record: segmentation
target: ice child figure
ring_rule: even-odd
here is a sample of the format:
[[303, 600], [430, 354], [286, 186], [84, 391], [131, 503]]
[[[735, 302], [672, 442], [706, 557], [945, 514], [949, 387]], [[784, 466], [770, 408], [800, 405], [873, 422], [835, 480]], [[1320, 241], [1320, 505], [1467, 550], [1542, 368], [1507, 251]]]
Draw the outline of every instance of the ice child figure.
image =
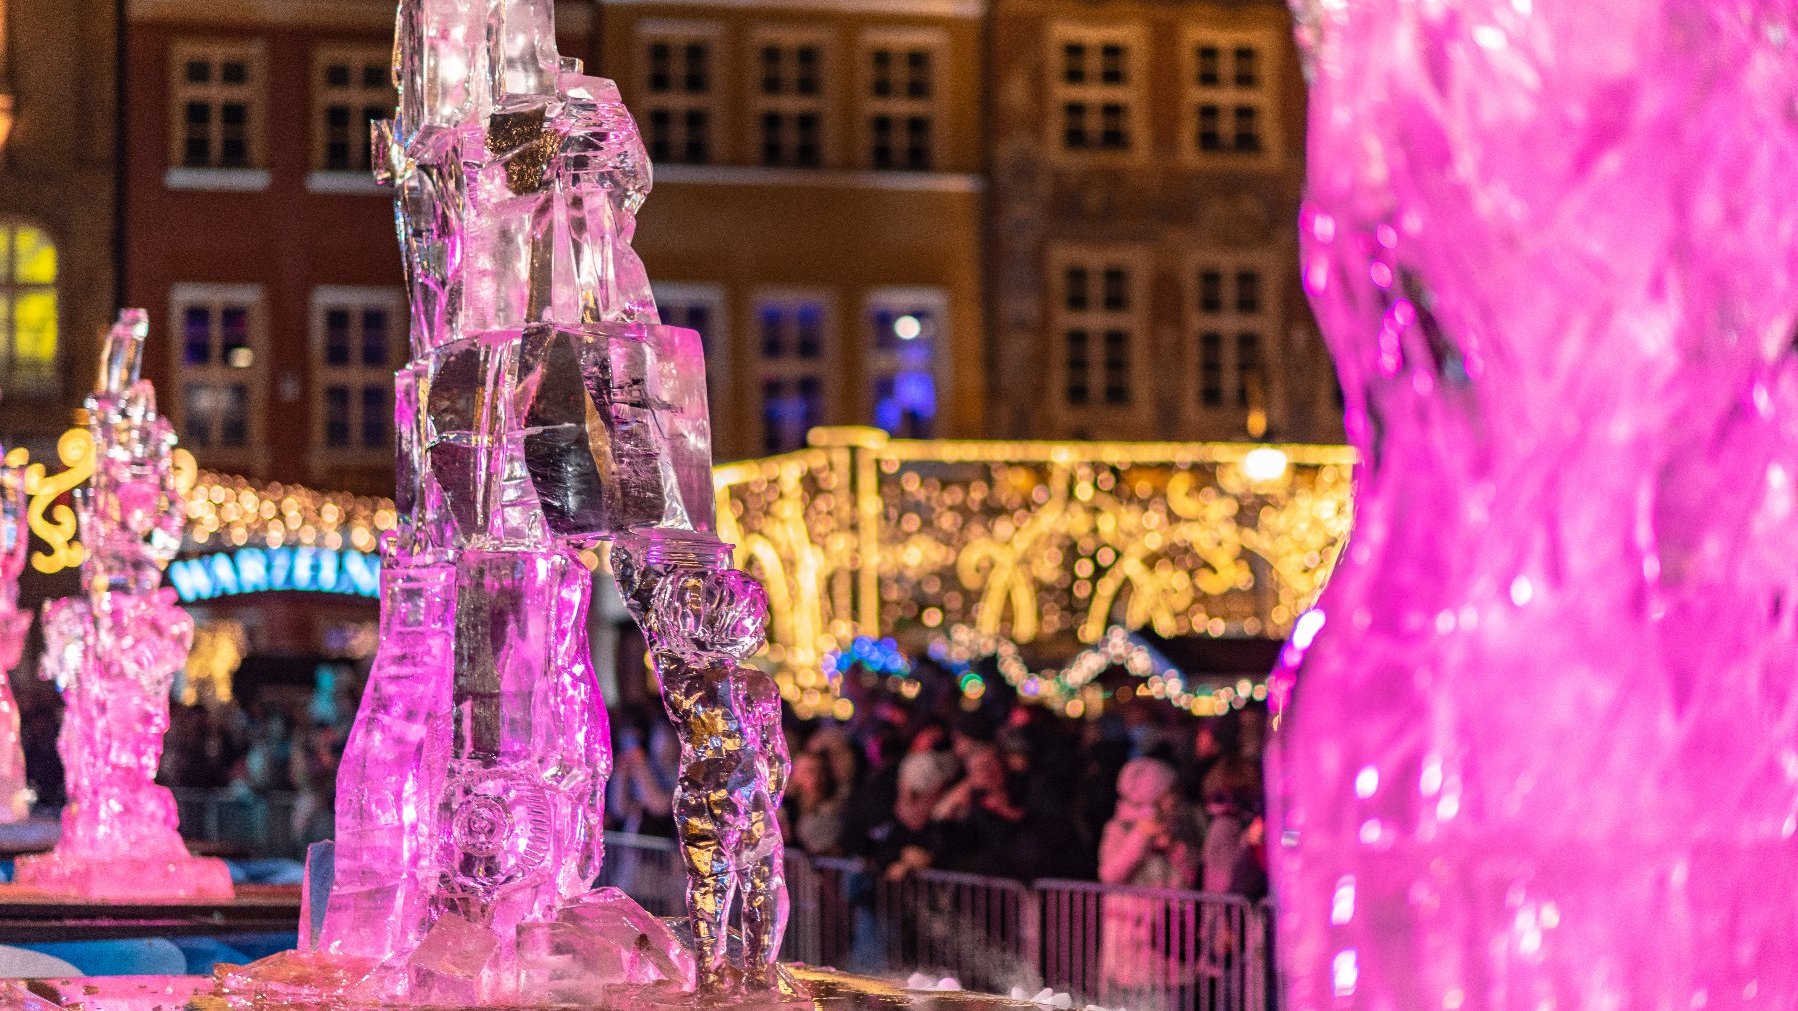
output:
[[[748, 575], [728, 567], [729, 547], [706, 535], [661, 531], [623, 539], [614, 551], [614, 565], [627, 605], [648, 630], [664, 703], [681, 743], [681, 765], [672, 806], [688, 875], [686, 907], [701, 993], [717, 996], [749, 990], [792, 992], [791, 984], [775, 964], [785, 920], [784, 846], [777, 820], [779, 799], [789, 769], [776, 690], [767, 675], [742, 663], [761, 646], [768, 607], [764, 589]], [[731, 966], [727, 955], [733, 902], [740, 902], [744, 967]]]

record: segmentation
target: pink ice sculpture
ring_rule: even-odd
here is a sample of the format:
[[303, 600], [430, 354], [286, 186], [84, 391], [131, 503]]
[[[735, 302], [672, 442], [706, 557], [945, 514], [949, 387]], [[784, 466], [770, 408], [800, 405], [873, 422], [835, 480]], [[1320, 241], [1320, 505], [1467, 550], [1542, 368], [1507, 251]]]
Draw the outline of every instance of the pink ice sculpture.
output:
[[59, 743], [70, 799], [62, 814], [62, 836], [52, 853], [18, 860], [16, 883], [58, 893], [98, 899], [229, 898], [233, 893], [228, 867], [218, 859], [191, 857], [180, 837], [175, 802], [169, 790], [153, 783], [169, 721], [169, 690], [191, 647], [194, 625], [169, 588], [160, 586], [162, 570], [179, 547], [185, 523], [185, 507], [175, 483], [172, 456], [176, 440], [169, 422], [157, 414], [153, 387], [138, 375], [148, 324], [143, 310], [127, 309], [105, 339], [98, 387], [86, 403], [95, 454], [94, 475], [77, 494], [78, 519], [87, 554], [81, 573], [86, 595], [46, 602], [43, 621], [46, 650], [41, 671], [62, 689], [66, 706]]
[[[303, 950], [224, 973], [225, 992], [240, 1003], [351, 1000], [405, 1005], [556, 1004], [642, 1007], [796, 991], [774, 964], [786, 908], [777, 808], [785, 753], [772, 681], [741, 662], [760, 645], [767, 600], [716, 537], [703, 352], [698, 333], [663, 324], [631, 238], [651, 181], [647, 151], [614, 85], [557, 54], [552, 0], [400, 0], [396, 34], [397, 114], [373, 130], [381, 180], [394, 188], [399, 243], [409, 282], [412, 357], [395, 378], [400, 525], [383, 546], [382, 644], [339, 771], [332, 883], [318, 931], [305, 930]], [[693, 878], [684, 932], [661, 923], [616, 889], [597, 890], [611, 741], [586, 638], [591, 579], [580, 553], [611, 545], [655, 654], [670, 714], [686, 731], [682, 855]], [[729, 963], [731, 924], [743, 924], [743, 965]], [[652, 609], [658, 588], [677, 585], [717, 590], [672, 596]], [[738, 732], [701, 748], [717, 724]]]
[[1292, 1009], [1693, 1009], [1798, 1007], [1798, 367], [1793, 348], [1798, 280], [1798, 9], [1790, 0], [1320, 0], [1296, 6], [1313, 80], [1301, 271], [1342, 377], [1349, 434], [1362, 454], [1354, 534], [1318, 607], [1299, 621], [1285, 658], [1295, 674], [1274, 761], [1280, 944]]
[[25, 820], [35, 796], [27, 782], [20, 732], [20, 715], [8, 682], [9, 675], [20, 663], [32, 615], [18, 607], [18, 581], [26, 562], [28, 537], [27, 506], [23, 467], [0, 466], [0, 824]]

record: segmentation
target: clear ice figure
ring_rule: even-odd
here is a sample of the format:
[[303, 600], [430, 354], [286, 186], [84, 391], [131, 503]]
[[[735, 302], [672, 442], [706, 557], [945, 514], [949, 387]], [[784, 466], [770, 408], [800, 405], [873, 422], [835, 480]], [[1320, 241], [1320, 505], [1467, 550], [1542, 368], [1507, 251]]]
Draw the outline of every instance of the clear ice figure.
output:
[[126, 309], [104, 342], [98, 387], [86, 403], [95, 452], [95, 472], [86, 487], [77, 490], [77, 516], [87, 553], [81, 572], [85, 595], [46, 602], [43, 611], [45, 654], [41, 672], [63, 691], [66, 708], [58, 743], [69, 791], [60, 840], [52, 853], [18, 860], [17, 883], [90, 898], [124, 899], [230, 897], [233, 889], [224, 861], [190, 856], [180, 835], [172, 793], [153, 782], [169, 720], [169, 691], [192, 646], [193, 624], [170, 588], [160, 586], [162, 571], [180, 545], [186, 509], [175, 482], [172, 454], [176, 440], [169, 422], [157, 414], [153, 387], [138, 376], [148, 319], [142, 310]]
[[[783, 843], [777, 814], [790, 764], [781, 727], [779, 694], [769, 674], [742, 662], [761, 647], [767, 615], [766, 591], [746, 574], [724, 567], [729, 548], [707, 537], [653, 537], [622, 542], [614, 561], [629, 606], [644, 616], [665, 707], [681, 742], [680, 770], [674, 791], [673, 812], [687, 874], [686, 906], [696, 950], [699, 987], [706, 994], [792, 989], [775, 962], [787, 915]], [[733, 967], [726, 957], [733, 909], [741, 923], [743, 965]]]
[[[645, 915], [618, 892], [590, 892], [603, 856], [602, 817], [611, 746], [585, 637], [591, 580], [578, 553], [617, 540], [693, 537], [708, 542], [712, 568], [725, 571], [728, 550], [711, 538], [714, 506], [702, 344], [696, 332], [660, 324], [645, 270], [630, 245], [637, 211], [650, 190], [650, 164], [636, 127], [613, 85], [556, 53], [552, 0], [400, 0], [396, 30], [397, 114], [373, 128], [379, 178], [395, 188], [395, 220], [409, 284], [412, 359], [396, 376], [400, 527], [384, 547], [383, 644], [340, 771], [335, 879], [317, 951], [241, 975], [242, 993], [328, 991], [415, 1002], [466, 1003], [647, 985], [694, 986], [693, 954], [640, 958]], [[772, 816], [784, 759], [758, 758], [740, 772], [761, 793], [745, 830], [753, 843], [724, 852], [767, 897], [782, 893], [780, 837]], [[714, 657], [721, 683], [749, 696], [720, 703], [742, 720], [750, 756], [781, 754], [777, 696], [744, 668], [741, 649]], [[758, 898], [749, 981], [772, 987], [782, 914]], [[591, 963], [588, 976], [570, 976], [569, 958]]]
[[26, 562], [28, 540], [27, 505], [23, 467], [0, 466], [0, 824], [27, 819], [36, 796], [27, 782], [20, 730], [20, 716], [8, 679], [20, 662], [32, 616], [18, 607], [18, 581]]
[[1359, 451], [1354, 530], [1316, 610], [1299, 618], [1285, 660], [1296, 672], [1269, 765], [1278, 818], [1272, 854], [1287, 1008], [1306, 1009], [1798, 1008], [1798, 499], [1798, 319], [1798, 6], [1787, 0], [1693, 3], [1688, 0], [1310, 0], [1296, 5], [1313, 77], [1301, 273], [1343, 382], [1347, 432]]

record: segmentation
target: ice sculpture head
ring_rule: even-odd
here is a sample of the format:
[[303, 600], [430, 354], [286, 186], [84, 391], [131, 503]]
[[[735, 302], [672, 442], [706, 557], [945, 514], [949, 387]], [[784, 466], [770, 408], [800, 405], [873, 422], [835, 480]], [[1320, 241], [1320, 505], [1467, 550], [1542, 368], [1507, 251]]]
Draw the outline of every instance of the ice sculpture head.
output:
[[176, 442], [171, 424], [157, 413], [154, 389], [137, 375], [148, 325], [143, 310], [127, 309], [106, 337], [98, 385], [86, 403], [96, 459], [90, 484], [77, 492], [80, 524], [89, 559], [82, 572], [91, 594], [109, 590], [147, 594], [160, 583], [161, 570], [179, 549], [186, 518], [176, 482], [172, 453]]
[[732, 569], [681, 569], [666, 577], [656, 589], [651, 612], [651, 622], [664, 636], [663, 646], [680, 653], [692, 655], [723, 655], [741, 663], [762, 647], [768, 611], [767, 595], [761, 584], [743, 572]]

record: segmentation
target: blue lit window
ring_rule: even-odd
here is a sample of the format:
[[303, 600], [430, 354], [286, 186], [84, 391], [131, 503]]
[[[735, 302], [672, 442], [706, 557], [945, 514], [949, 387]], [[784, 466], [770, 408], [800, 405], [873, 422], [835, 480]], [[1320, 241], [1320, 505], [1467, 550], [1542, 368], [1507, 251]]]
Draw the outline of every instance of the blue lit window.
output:
[[868, 370], [872, 387], [873, 424], [895, 436], [906, 438], [926, 438], [933, 435], [938, 408], [937, 369], [939, 334], [943, 312], [940, 297], [923, 298], [880, 298], [870, 307], [868, 318], [872, 331]]

